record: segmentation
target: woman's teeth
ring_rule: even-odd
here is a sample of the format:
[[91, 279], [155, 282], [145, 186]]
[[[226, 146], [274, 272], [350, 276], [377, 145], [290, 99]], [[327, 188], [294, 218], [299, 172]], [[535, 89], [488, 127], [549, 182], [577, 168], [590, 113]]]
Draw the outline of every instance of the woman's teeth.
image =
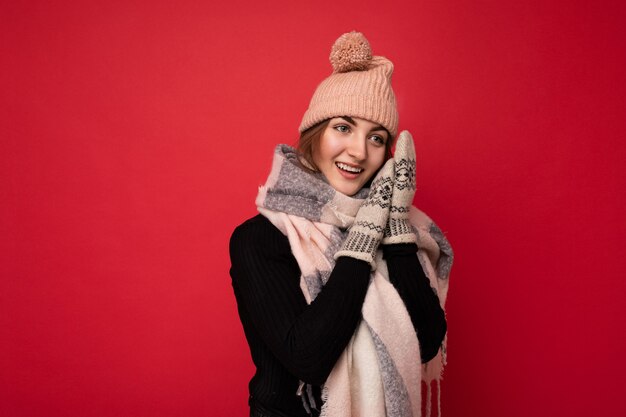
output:
[[345, 171], [352, 173], [359, 173], [363, 171], [363, 168], [349, 166], [349, 165], [339, 162], [337, 162], [336, 165], [339, 168]]

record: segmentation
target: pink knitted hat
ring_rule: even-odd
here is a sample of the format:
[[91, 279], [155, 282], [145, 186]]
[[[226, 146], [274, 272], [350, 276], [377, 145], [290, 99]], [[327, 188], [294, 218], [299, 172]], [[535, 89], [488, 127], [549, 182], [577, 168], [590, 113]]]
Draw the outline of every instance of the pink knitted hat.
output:
[[333, 73], [318, 86], [304, 115], [299, 131], [302, 132], [318, 123], [330, 118], [342, 116], [358, 117], [378, 123], [387, 129], [394, 138], [397, 134], [398, 122], [398, 115], [395, 97], [391, 85], [393, 66], [392, 62], [382, 56], [372, 56], [371, 49], [369, 43], [362, 33], [353, 31], [342, 35], [335, 41], [331, 50], [330, 61], [334, 69]]

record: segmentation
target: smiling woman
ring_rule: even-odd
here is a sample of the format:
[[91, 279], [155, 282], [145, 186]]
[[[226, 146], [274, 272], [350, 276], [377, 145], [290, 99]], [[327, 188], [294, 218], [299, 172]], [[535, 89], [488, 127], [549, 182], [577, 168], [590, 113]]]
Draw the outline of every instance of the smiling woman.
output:
[[443, 312], [453, 252], [439, 228], [423, 213], [411, 205], [415, 191], [415, 151], [410, 133], [401, 132], [393, 159], [390, 151], [399, 123], [392, 83], [393, 63], [384, 57], [372, 56], [369, 44], [362, 34], [353, 32], [342, 35], [333, 46], [330, 57], [334, 72], [317, 87], [300, 126], [301, 135], [297, 150], [284, 144], [276, 147], [271, 173], [255, 200], [260, 214], [237, 227], [230, 240], [231, 276], [239, 314], [257, 371], [249, 383], [250, 416], [352, 416], [422, 415], [420, 379], [429, 382], [440, 377], [445, 351], [446, 320]]

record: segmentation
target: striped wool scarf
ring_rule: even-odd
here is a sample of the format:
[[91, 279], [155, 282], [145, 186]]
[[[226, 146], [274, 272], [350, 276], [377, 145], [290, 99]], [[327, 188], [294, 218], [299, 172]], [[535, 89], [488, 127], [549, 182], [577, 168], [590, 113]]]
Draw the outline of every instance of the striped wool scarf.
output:
[[[321, 417], [369, 416], [404, 417], [420, 417], [422, 413], [421, 389], [420, 380], [427, 384], [426, 415], [431, 415], [431, 382], [436, 380], [438, 409], [440, 414], [440, 381], [445, 360], [446, 337], [437, 356], [426, 364], [421, 365], [418, 339], [403, 301], [389, 280], [386, 264], [379, 249], [376, 260], [377, 267], [371, 279], [362, 309], [363, 319], [323, 385]], [[326, 283], [335, 264], [333, 254], [340, 248], [357, 213], [369, 190], [364, 188], [351, 198], [334, 190], [320, 173], [313, 173], [301, 167], [294, 149], [286, 145], [277, 145], [271, 172], [265, 185], [260, 187], [256, 202], [259, 212], [268, 218], [288, 239], [294, 256], [301, 270], [301, 288], [307, 302], [311, 304]], [[453, 258], [452, 249], [441, 231], [429, 217], [413, 206], [410, 212], [410, 220], [417, 237], [418, 258], [443, 307], [446, 300], [449, 274]], [[306, 408], [316, 405], [307, 400], [304, 392], [303, 403]]]

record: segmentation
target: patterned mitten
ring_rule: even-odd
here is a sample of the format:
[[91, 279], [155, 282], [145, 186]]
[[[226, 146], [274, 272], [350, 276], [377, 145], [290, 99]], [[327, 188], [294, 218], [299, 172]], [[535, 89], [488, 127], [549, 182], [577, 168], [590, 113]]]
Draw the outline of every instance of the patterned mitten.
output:
[[394, 162], [391, 158], [381, 169], [372, 182], [369, 194], [357, 213], [354, 223], [349, 230], [348, 235], [340, 250], [333, 255], [335, 259], [341, 256], [346, 256], [367, 261], [375, 271], [375, 254], [382, 238], [384, 230], [388, 220], [394, 180]]
[[414, 145], [411, 134], [407, 131], [402, 131], [399, 137], [394, 155], [395, 167], [395, 177], [389, 219], [384, 232], [382, 244], [409, 243], [416, 243], [416, 238], [409, 222], [409, 211], [412, 204], [416, 188], [416, 159]]

